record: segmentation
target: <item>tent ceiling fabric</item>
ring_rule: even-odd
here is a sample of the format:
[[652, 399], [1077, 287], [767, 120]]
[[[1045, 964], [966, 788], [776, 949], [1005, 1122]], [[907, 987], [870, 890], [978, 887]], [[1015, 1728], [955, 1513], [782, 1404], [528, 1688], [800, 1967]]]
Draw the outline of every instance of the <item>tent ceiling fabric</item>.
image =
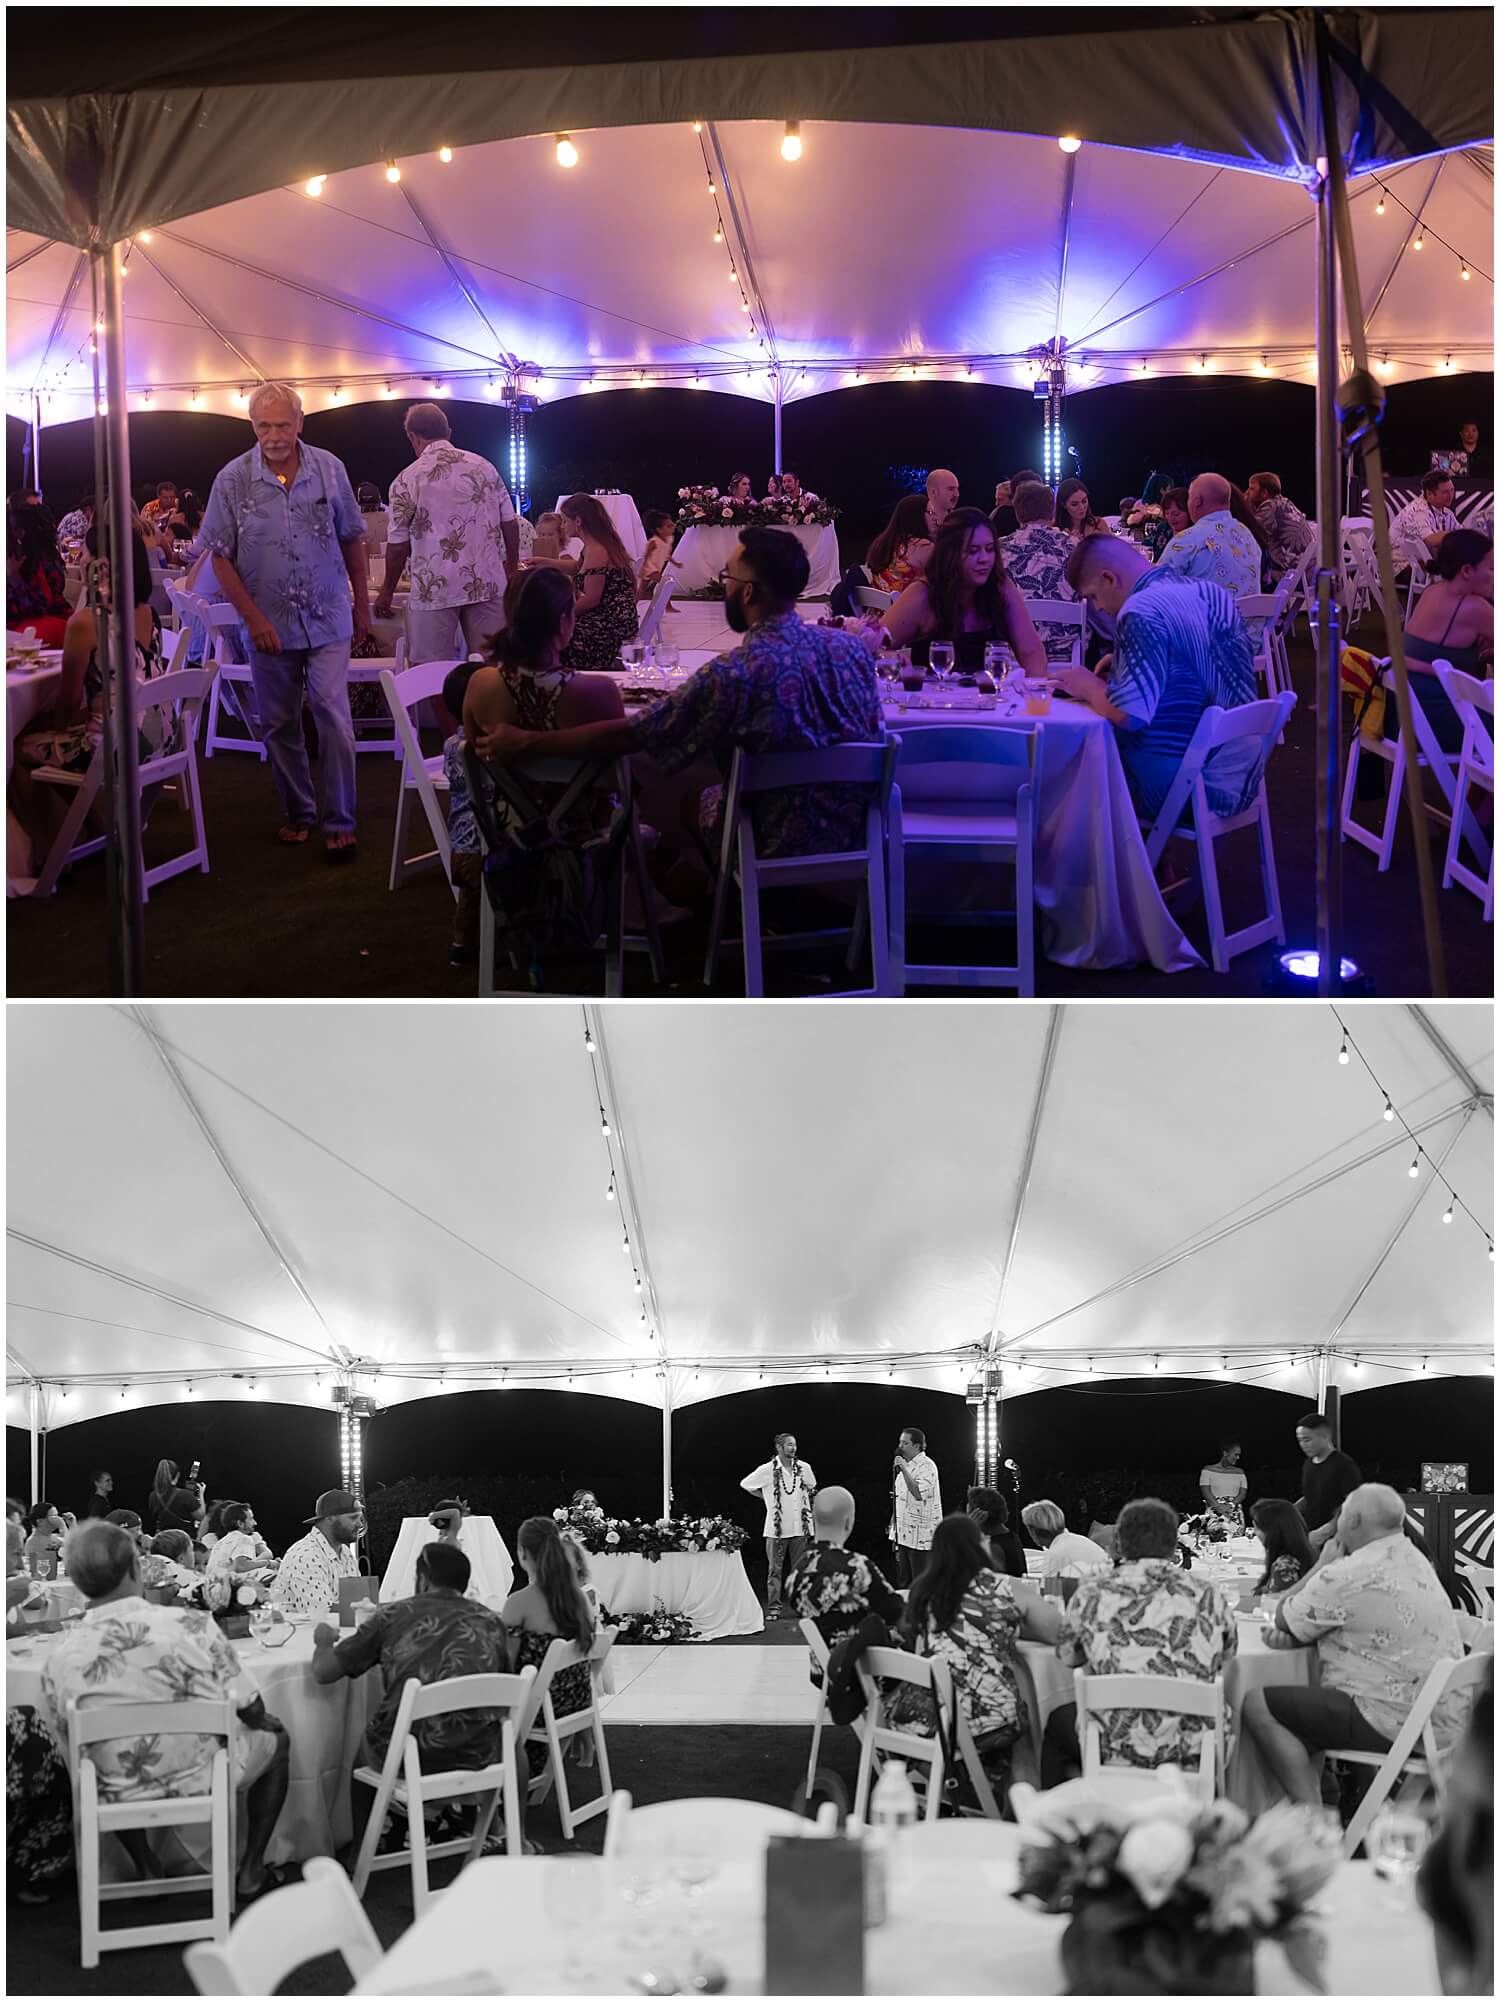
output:
[[[68, 1010], [13, 1010], [7, 1049], [10, 1102], [8, 1313], [10, 1417], [23, 1423], [26, 1379], [41, 1378], [52, 1427], [122, 1408], [191, 1394], [327, 1402], [339, 1343], [380, 1370], [360, 1379], [386, 1404], [458, 1387], [541, 1381], [677, 1405], [810, 1375], [960, 1390], [993, 1336], [1009, 1396], [1095, 1374], [1221, 1374], [1312, 1396], [1317, 1350], [1333, 1343], [1335, 1379], [1350, 1391], [1412, 1374], [1480, 1374], [1492, 1355], [1492, 1117], [1404, 1009], [1358, 1010], [1350, 1026], [1380, 1081], [1480, 1223], [1442, 1224], [1442, 1184], [1405, 1175], [1411, 1148], [1359, 1064], [1341, 1065], [1331, 1013], [1240, 1005], [1065, 1007], [1011, 1265], [1004, 1271], [1049, 1014], [955, 1005], [942, 1010], [699, 1009], [639, 1003], [596, 1026], [606, 1081], [597, 1095], [580, 1010], [550, 1007], [512, 1018], [419, 1005], [341, 1009], [172, 1006], [91, 1011], [86, 1066]], [[1444, 1008], [1441, 1031], [1484, 1095], [1493, 1089], [1491, 1010]], [[600, 1096], [624, 1150], [620, 1202], [610, 1202]], [[435, 1049], [464, 1092], [431, 1087]], [[148, 1027], [197, 1104], [190, 1110]], [[660, 1343], [638, 1317], [654, 1306]], [[644, 1246], [645, 1295], [632, 1282]]]
[[[239, 413], [257, 377], [298, 380], [309, 408], [441, 393], [476, 401], [505, 389], [508, 356], [532, 365], [523, 383], [544, 401], [643, 379], [772, 398], [771, 362], [781, 363], [784, 402], [874, 379], [950, 376], [1029, 388], [1038, 368], [1026, 356], [1062, 335], [1073, 394], [1152, 374], [1259, 374], [1312, 382], [1314, 206], [1300, 186], [1195, 162], [1089, 146], [1073, 158], [1066, 269], [1058, 294], [1067, 158], [1051, 140], [950, 128], [804, 125], [805, 157], [793, 166], [778, 157], [779, 126], [742, 122], [713, 130], [741, 230], [737, 253], [756, 284], [751, 318], [730, 275], [737, 243], [717, 244], [701, 141], [682, 123], [581, 134], [578, 167], [558, 168], [550, 139], [516, 139], [405, 161], [399, 186], [377, 164], [330, 176], [319, 199], [286, 185], [154, 231], [131, 247], [124, 290], [130, 407]], [[1354, 187], [1352, 212], [1373, 350], [1391, 381], [1493, 366], [1492, 160], [1479, 153], [1414, 163]], [[39, 389], [44, 425], [87, 417], [93, 409], [92, 302], [74, 247], [12, 231], [8, 246], [8, 404], [22, 415]], [[879, 185], [892, 158], [909, 163], [882, 196], [882, 239], [902, 245], [900, 284], [851, 237], [848, 189]], [[933, 191], [1024, 187], [1026, 200], [977, 205]], [[1410, 251], [1411, 211], [1423, 219], [1426, 248]], [[643, 242], [640, 217], [646, 189], [653, 223]]]

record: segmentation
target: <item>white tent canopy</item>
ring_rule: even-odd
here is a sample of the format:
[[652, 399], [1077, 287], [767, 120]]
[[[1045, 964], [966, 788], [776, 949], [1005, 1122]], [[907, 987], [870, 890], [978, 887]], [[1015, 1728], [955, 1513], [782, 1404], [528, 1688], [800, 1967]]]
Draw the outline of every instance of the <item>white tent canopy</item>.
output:
[[[320, 81], [298, 75], [294, 49], [275, 85], [206, 77], [119, 96], [23, 101], [10, 105], [7, 408], [43, 425], [89, 416], [94, 408], [89, 242], [130, 236], [124, 327], [130, 408], [237, 410], [257, 379], [296, 380], [313, 407], [393, 396], [500, 394], [508, 386], [545, 400], [605, 388], [676, 382], [783, 401], [910, 373], [1029, 385], [1041, 354], [1066, 355], [1070, 392], [1163, 372], [1313, 377], [1314, 245], [1306, 15], [1296, 14], [937, 46], [491, 71], [473, 50], [471, 73]], [[1485, 10], [1376, 14], [1332, 14], [1340, 44], [1339, 97], [1353, 123], [1351, 196], [1369, 336], [1381, 370], [1395, 381], [1493, 367], [1491, 24]], [[779, 144], [787, 115], [800, 117], [803, 157], [786, 162]], [[556, 132], [571, 133], [578, 164], [557, 164]], [[423, 33], [424, 66], [441, 61], [440, 38]]]
[[1339, 1063], [1340, 1023], [1324, 1008], [1208, 1005], [836, 1009], [782, 1005], [682, 1009], [670, 1004], [493, 1011], [433, 1006], [323, 1006], [14, 1010], [9, 1024], [8, 1418], [50, 1426], [193, 1395], [325, 1404], [340, 1379], [388, 1404], [456, 1389], [548, 1384], [673, 1406], [809, 1376], [961, 1391], [983, 1358], [1002, 1365], [1006, 1397], [1095, 1375], [1164, 1373], [1253, 1382], [1304, 1396], [1492, 1367], [1492, 1016], [1487, 1005], [1351, 1010], [1352, 1061]]

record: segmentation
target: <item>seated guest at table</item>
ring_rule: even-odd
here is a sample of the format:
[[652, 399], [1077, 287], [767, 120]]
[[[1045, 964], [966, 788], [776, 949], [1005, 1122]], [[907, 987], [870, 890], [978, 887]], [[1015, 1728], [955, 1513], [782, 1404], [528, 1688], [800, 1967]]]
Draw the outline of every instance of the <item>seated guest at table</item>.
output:
[[1044, 1499], [1026, 1505], [1021, 1511], [1021, 1520], [1032, 1541], [1044, 1553], [1039, 1577], [1044, 1580], [1054, 1578], [1080, 1579], [1094, 1572], [1109, 1568], [1111, 1560], [1108, 1551], [1088, 1537], [1067, 1529], [1064, 1511], [1054, 1502]]
[[[1121, 1511], [1117, 1525], [1118, 1561], [1114, 1568], [1084, 1577], [1063, 1614], [1058, 1654], [1064, 1662], [1095, 1675], [1165, 1673], [1209, 1683], [1222, 1675], [1238, 1646], [1234, 1612], [1219, 1587], [1177, 1567], [1178, 1516], [1166, 1502], [1150, 1498], [1131, 1501]], [[1172, 1762], [1186, 1769], [1198, 1767], [1203, 1720], [1150, 1710], [1116, 1710], [1100, 1717], [1103, 1762], [1153, 1767]], [[1063, 1766], [1078, 1770], [1076, 1705], [1069, 1703], [1054, 1712], [1047, 1725], [1047, 1742]]]
[[801, 497], [802, 485], [799, 472], [790, 468], [783, 468], [780, 478], [780, 491], [783, 498], [790, 501], [796, 501]]
[[[1066, 566], [1076, 545], [1074, 537], [1054, 520], [1055, 506], [1051, 490], [1038, 482], [1028, 482], [1013, 490], [1012, 510], [1020, 526], [1002, 542], [1001, 552], [1006, 571], [1026, 601], [1071, 601], [1076, 597], [1066, 578]], [[1050, 660], [1070, 660], [1077, 636], [1073, 629], [1045, 621], [1033, 621]]]
[[969, 1488], [966, 1499], [968, 1515], [978, 1524], [989, 1549], [991, 1560], [996, 1569], [1007, 1575], [1022, 1578], [1028, 1576], [1025, 1555], [1020, 1540], [1010, 1525], [1008, 1505], [1004, 1496], [995, 1490], [977, 1486]]
[[[813, 1619], [830, 1650], [870, 1614], [878, 1614], [894, 1628], [906, 1604], [872, 1560], [846, 1547], [855, 1522], [855, 1497], [845, 1487], [833, 1486], [820, 1489], [812, 1506], [814, 1542], [799, 1555], [787, 1575], [784, 1598], [794, 1620]], [[810, 1677], [815, 1686], [822, 1686], [822, 1672], [815, 1658], [810, 1661]]]
[[1237, 1439], [1227, 1436], [1222, 1442], [1218, 1460], [1203, 1467], [1199, 1477], [1200, 1493], [1210, 1511], [1229, 1514], [1241, 1514], [1248, 1489], [1247, 1478], [1240, 1466], [1241, 1446]]
[[1057, 490], [1054, 515], [1054, 524], [1076, 542], [1089, 534], [1109, 532], [1105, 523], [1092, 509], [1086, 484], [1079, 478], [1069, 478], [1062, 481]]
[[7, 1705], [6, 1808], [7, 1898], [25, 1907], [49, 1904], [54, 1887], [73, 1871], [72, 1788], [64, 1753], [47, 1724], [32, 1705]]
[[253, 1507], [247, 1503], [231, 1502], [222, 1510], [220, 1534], [210, 1553], [207, 1569], [210, 1575], [236, 1574], [251, 1572], [267, 1573], [276, 1567], [269, 1549], [257, 1532]]
[[1422, 570], [1429, 568], [1445, 536], [1461, 526], [1453, 509], [1455, 494], [1453, 475], [1440, 468], [1432, 468], [1422, 477], [1420, 494], [1391, 517], [1390, 529], [1395, 566], [1399, 572], [1414, 563]]
[[44, 647], [61, 646], [70, 609], [65, 588], [65, 569], [50, 515], [40, 507], [14, 511], [8, 530], [7, 545], [7, 629], [14, 631], [34, 630]]
[[1308, 1537], [1306, 1527], [1295, 1504], [1285, 1499], [1265, 1498], [1252, 1505], [1251, 1521], [1265, 1551], [1265, 1566], [1254, 1589], [1256, 1594], [1277, 1594], [1287, 1591], [1311, 1570], [1317, 1558]]
[[575, 577], [577, 596], [573, 633], [563, 652], [563, 665], [570, 670], [610, 670], [619, 667], [620, 646], [635, 637], [639, 624], [634, 566], [603, 504], [592, 494], [575, 494], [564, 504], [563, 517], [570, 534], [582, 538], [583, 547]]
[[773, 470], [768, 476], [766, 490], [764, 498], [769, 500], [781, 498], [783, 490], [781, 476]]
[[144, 1590], [170, 1591], [175, 1594], [197, 1583], [199, 1574], [191, 1538], [183, 1530], [163, 1530], [141, 1553], [141, 1577]]
[[[1406, 1506], [1393, 1488], [1372, 1482], [1358, 1487], [1342, 1501], [1332, 1546], [1299, 1585], [1281, 1599], [1265, 1638], [1271, 1647], [1316, 1646], [1319, 1668], [1316, 1686], [1285, 1685], [1247, 1691], [1242, 1706], [1243, 1723], [1278, 1782], [1293, 1801], [1316, 1805], [1321, 1799], [1320, 1768], [1324, 1754], [1342, 1749], [1380, 1753], [1388, 1750], [1437, 1661], [1462, 1658], [1463, 1650], [1451, 1606], [1433, 1567], [1402, 1535]], [[1461, 1694], [1444, 1697], [1432, 1716], [1439, 1749], [1448, 1750], [1464, 1728], [1466, 1705]]]
[[[122, 1529], [131, 1536], [140, 1551], [145, 1552], [152, 1539], [144, 1530], [141, 1517], [134, 1511], [126, 1509], [117, 1509], [109, 1512], [103, 1519]], [[193, 1539], [189, 1533], [187, 1540], [190, 1552], [193, 1547]]]
[[726, 496], [732, 503], [746, 503], [751, 499], [753, 489], [750, 475], [746, 472], [740, 471], [732, 474], [726, 488]]
[[82, 544], [93, 521], [95, 505], [94, 496], [88, 493], [80, 502], [78, 507], [66, 513], [58, 523], [57, 536], [60, 545]]
[[1168, 486], [1162, 493], [1159, 504], [1163, 518], [1171, 532], [1173, 538], [1187, 531], [1192, 525], [1193, 518], [1189, 510], [1189, 489], [1184, 486]]
[[1046, 655], [1019, 589], [1005, 571], [989, 521], [978, 509], [958, 508], [947, 519], [938, 535], [924, 576], [914, 581], [882, 616], [882, 625], [896, 647], [924, 645], [936, 638], [953, 642], [957, 667], [968, 672], [982, 665], [985, 644], [1008, 642], [1025, 672], [1039, 675], [1046, 671]]
[[[235, 1736], [234, 1785], [243, 1795], [244, 1852], [237, 1871], [237, 1895], [249, 1899], [268, 1886], [264, 1851], [286, 1799], [289, 1773], [289, 1745], [284, 1726], [266, 1711], [232, 1646], [206, 1612], [152, 1604], [143, 1598], [139, 1554], [126, 1533], [106, 1523], [88, 1521], [69, 1539], [68, 1575], [87, 1603], [83, 1618], [54, 1644], [42, 1670], [43, 1716], [61, 1744], [66, 1746], [71, 1704], [169, 1704], [186, 1700], [233, 1700], [241, 1725]], [[102, 1804], [206, 1792], [218, 1739], [172, 1732], [166, 1713], [159, 1736], [97, 1741], [90, 1747]], [[141, 1877], [161, 1875], [147, 1845], [144, 1829], [119, 1831]]]
[[1156, 564], [1162, 572], [1219, 584], [1234, 596], [1259, 593], [1261, 585], [1261, 551], [1254, 532], [1233, 515], [1231, 483], [1218, 474], [1200, 474], [1188, 490], [1189, 527], [1174, 536]]
[[1315, 537], [1313, 526], [1283, 492], [1279, 476], [1271, 471], [1252, 474], [1246, 490], [1246, 497], [1264, 536], [1266, 548], [1265, 568], [1270, 582], [1275, 584], [1285, 572], [1298, 564]]
[[170, 519], [178, 504], [178, 491], [173, 481], [163, 481], [157, 485], [154, 496], [143, 503], [141, 511], [143, 517], [153, 528]]
[[[523, 1521], [517, 1535], [517, 1552], [528, 1583], [511, 1593], [499, 1615], [509, 1640], [511, 1673], [529, 1666], [541, 1667], [552, 1641], [559, 1638], [589, 1650], [595, 1638], [595, 1615], [580, 1586], [572, 1557], [552, 1516], [536, 1516]], [[562, 1717], [588, 1705], [591, 1694], [591, 1668], [585, 1660], [563, 1670], [551, 1683], [551, 1696], [555, 1712]], [[535, 1769], [537, 1748], [530, 1747]]]
[[[1064, 668], [1058, 684], [1075, 699], [1089, 704], [1112, 724], [1131, 795], [1141, 820], [1152, 823], [1161, 807], [1204, 710], [1212, 706], [1232, 708], [1257, 699], [1250, 637], [1227, 590], [1209, 581], [1174, 574], [1123, 538], [1104, 536], [1085, 539], [1071, 557], [1066, 576], [1078, 595], [1115, 622], [1115, 651], [1100, 662], [1100, 674], [1081, 668]], [[1212, 752], [1204, 768], [1205, 790], [1214, 813], [1231, 816], [1249, 804], [1259, 783], [1260, 767], [1253, 744], [1236, 742]]]
[[1493, 1662], [1477, 1695], [1464, 1737], [1449, 1764], [1448, 1787], [1437, 1832], [1422, 1861], [1417, 1878], [1417, 1899], [1434, 1926], [1440, 1982], [1445, 1995], [1494, 1995], [1494, 1693]]
[[648, 510], [642, 521], [649, 540], [639, 568], [638, 590], [641, 596], [651, 596], [658, 585], [674, 546], [674, 517], [662, 510]]
[[886, 525], [869, 545], [864, 564], [871, 588], [897, 595], [924, 572], [933, 548], [933, 540], [927, 524], [928, 503], [924, 495], [906, 495], [899, 501]]
[[290, 1613], [323, 1613], [338, 1606], [340, 1580], [360, 1576], [357, 1546], [364, 1524], [358, 1501], [346, 1491], [334, 1490], [319, 1495], [307, 1534], [287, 1547], [271, 1593], [272, 1599]]
[[1023, 468], [995, 488], [995, 505], [990, 518], [997, 540], [1015, 533], [1020, 525], [1014, 503], [1016, 494], [1022, 486], [1030, 484], [1046, 485], [1041, 474], [1030, 468]]
[[40, 1501], [27, 1514], [25, 1548], [30, 1573], [34, 1578], [55, 1579], [58, 1574], [58, 1559], [63, 1547], [65, 1531], [63, 1522], [54, 1504], [49, 1501]]
[[[1448, 532], [1432, 562], [1429, 585], [1413, 605], [1405, 629], [1405, 651], [1414, 699], [1419, 703], [1442, 749], [1457, 753], [1463, 746], [1463, 725], [1436, 676], [1433, 663], [1440, 660], [1478, 679], [1488, 678], [1493, 664], [1493, 544], [1472, 529], [1461, 528]], [[1384, 725], [1387, 738], [1394, 739], [1398, 732], [1397, 704], [1392, 696], [1385, 704]]]
[[[565, 756], [650, 754], [667, 774], [711, 755], [726, 773], [736, 746], [752, 752], [823, 748], [838, 743], [879, 741], [884, 734], [871, 649], [858, 635], [803, 622], [795, 608], [809, 577], [808, 556], [797, 538], [785, 529], [753, 527], [744, 530], [723, 574], [727, 625], [747, 635], [742, 644], [699, 669], [681, 688], [644, 714], [560, 730], [549, 742]], [[843, 797], [843, 788], [803, 788], [754, 794], [751, 811], [760, 856], [839, 850], [863, 839], [864, 806]], [[538, 744], [537, 733], [508, 726], [481, 729], [477, 744], [482, 756], [521, 756]], [[694, 818], [715, 845], [723, 788], [711, 787], [701, 796]]]
[[936, 468], [928, 473], [925, 484], [925, 517], [928, 536], [934, 538], [959, 504], [960, 486], [957, 476], [947, 468]]
[[[345, 1638], [331, 1625], [322, 1622], [314, 1628], [313, 1678], [322, 1685], [359, 1678], [378, 1665], [384, 1690], [366, 1728], [365, 1761], [379, 1769], [387, 1755], [405, 1684], [412, 1678], [425, 1685], [461, 1676], [508, 1673], [508, 1639], [500, 1617], [467, 1595], [471, 1574], [470, 1560], [460, 1549], [440, 1541], [425, 1546], [416, 1553], [413, 1596], [383, 1603]], [[455, 1710], [415, 1722], [413, 1729], [425, 1771], [475, 1770], [495, 1763], [501, 1758], [503, 1715], [493, 1710]], [[373, 1799], [372, 1788], [353, 1789], [358, 1822], [354, 1837], [356, 1854]]]
[[[951, 1670], [956, 1700], [961, 1702], [982, 1763], [1004, 1784], [1038, 1779], [1025, 1705], [1018, 1678], [1016, 1645], [1022, 1638], [1055, 1644], [1063, 1630], [1060, 1612], [1029, 1585], [995, 1570], [980, 1528], [966, 1513], [946, 1515], [936, 1527], [929, 1562], [910, 1587], [901, 1636], [913, 1653], [945, 1662]], [[927, 1736], [935, 1727], [930, 1693], [902, 1684], [892, 1704], [891, 1721], [896, 1728]]]
[[1353, 1458], [1334, 1447], [1330, 1420], [1320, 1412], [1312, 1411], [1297, 1420], [1295, 1434], [1298, 1446], [1304, 1457], [1301, 1496], [1297, 1505], [1315, 1552], [1333, 1536], [1343, 1500], [1363, 1482], [1361, 1470]]

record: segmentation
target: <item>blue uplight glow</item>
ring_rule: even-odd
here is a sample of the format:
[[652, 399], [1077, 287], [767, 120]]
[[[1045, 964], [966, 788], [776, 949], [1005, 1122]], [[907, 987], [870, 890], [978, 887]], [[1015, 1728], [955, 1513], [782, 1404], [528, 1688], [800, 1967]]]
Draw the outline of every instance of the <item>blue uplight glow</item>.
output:
[[[1317, 950], [1296, 950], [1281, 954], [1279, 963], [1284, 972], [1296, 978], [1317, 981], [1320, 969], [1320, 959]], [[1359, 969], [1353, 961], [1347, 958], [1340, 958], [1341, 978], [1345, 982], [1359, 978]]]

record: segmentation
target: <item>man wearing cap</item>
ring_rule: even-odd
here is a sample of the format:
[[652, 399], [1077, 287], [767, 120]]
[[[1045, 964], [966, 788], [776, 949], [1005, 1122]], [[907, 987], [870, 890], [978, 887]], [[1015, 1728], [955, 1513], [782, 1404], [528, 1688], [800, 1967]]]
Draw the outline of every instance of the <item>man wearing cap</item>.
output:
[[272, 1599], [290, 1613], [325, 1613], [338, 1603], [340, 1579], [360, 1575], [356, 1544], [364, 1526], [361, 1505], [347, 1491], [331, 1490], [319, 1495], [308, 1533], [287, 1548], [272, 1590]]

